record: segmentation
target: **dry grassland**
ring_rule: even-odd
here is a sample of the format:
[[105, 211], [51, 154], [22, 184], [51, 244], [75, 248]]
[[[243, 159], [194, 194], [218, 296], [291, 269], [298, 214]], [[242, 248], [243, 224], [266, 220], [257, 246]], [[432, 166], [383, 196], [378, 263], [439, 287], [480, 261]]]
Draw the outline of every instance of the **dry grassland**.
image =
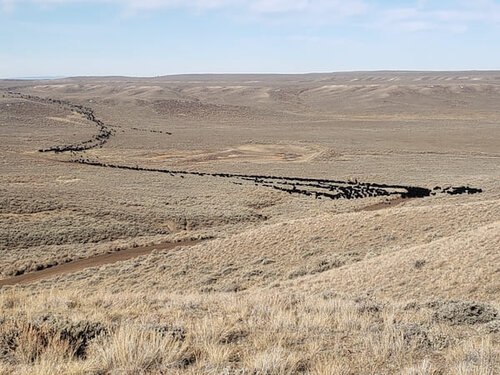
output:
[[[150, 79], [115, 78], [87, 78], [46, 81], [0, 81], [0, 289], [0, 374], [169, 374], [258, 375], [402, 374], [407, 375], [495, 375], [500, 373], [500, 72], [419, 73], [414, 71], [290, 76], [179, 76]], [[4, 286], [17, 275], [36, 282]], [[423, 197], [400, 199], [409, 192], [424, 192]]]

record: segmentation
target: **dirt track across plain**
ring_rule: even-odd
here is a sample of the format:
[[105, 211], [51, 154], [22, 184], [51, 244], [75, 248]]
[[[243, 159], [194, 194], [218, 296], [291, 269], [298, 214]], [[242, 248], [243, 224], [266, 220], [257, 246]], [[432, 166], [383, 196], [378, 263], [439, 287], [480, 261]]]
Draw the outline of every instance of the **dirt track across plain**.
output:
[[19, 285], [28, 284], [66, 274], [74, 273], [90, 267], [95, 267], [127, 260], [141, 256], [150, 254], [153, 250], [169, 250], [181, 246], [191, 246], [200, 242], [200, 240], [184, 240], [186, 241], [163, 243], [163, 244], [144, 246], [116, 251], [87, 258], [77, 260], [47, 268], [39, 271], [31, 272], [0, 280], [0, 287], [11, 285]]

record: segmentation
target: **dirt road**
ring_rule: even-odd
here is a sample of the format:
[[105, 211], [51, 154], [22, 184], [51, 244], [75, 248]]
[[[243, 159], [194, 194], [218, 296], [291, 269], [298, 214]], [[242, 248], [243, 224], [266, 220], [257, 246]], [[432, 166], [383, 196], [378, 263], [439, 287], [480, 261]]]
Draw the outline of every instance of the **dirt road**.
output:
[[130, 248], [119, 251], [97, 255], [89, 258], [81, 259], [62, 264], [48, 268], [39, 271], [31, 272], [16, 276], [0, 280], [0, 287], [11, 285], [17, 285], [28, 284], [66, 274], [74, 273], [90, 267], [96, 267], [130, 259], [140, 256], [149, 254], [155, 250], [169, 250], [181, 246], [193, 246], [202, 240], [186, 240], [178, 242]]

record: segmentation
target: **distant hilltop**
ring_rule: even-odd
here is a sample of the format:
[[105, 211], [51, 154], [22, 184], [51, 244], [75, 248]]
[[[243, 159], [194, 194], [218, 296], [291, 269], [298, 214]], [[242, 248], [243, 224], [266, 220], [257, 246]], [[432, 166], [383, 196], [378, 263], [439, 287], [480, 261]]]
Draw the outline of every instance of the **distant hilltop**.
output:
[[30, 76], [26, 77], [12, 77], [6, 78], [4, 79], [19, 80], [50, 80], [67, 78], [67, 76]]

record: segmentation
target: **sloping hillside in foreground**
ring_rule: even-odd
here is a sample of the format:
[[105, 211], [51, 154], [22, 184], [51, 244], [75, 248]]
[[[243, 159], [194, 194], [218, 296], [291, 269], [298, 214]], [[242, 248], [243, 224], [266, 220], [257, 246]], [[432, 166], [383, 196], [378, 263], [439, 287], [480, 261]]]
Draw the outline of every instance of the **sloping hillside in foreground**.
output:
[[[496, 374], [500, 368], [499, 345], [500, 319], [499, 290], [499, 200], [417, 207], [400, 207], [372, 212], [362, 212], [297, 220], [252, 230], [239, 234], [119, 263], [32, 285], [21, 292], [3, 293], [0, 298], [3, 314], [0, 334], [3, 362], [0, 373], [24, 372], [18, 363], [27, 363], [25, 373], [45, 373], [58, 370], [67, 373], [126, 373], [211, 374]], [[26, 341], [33, 343], [27, 353]]]

